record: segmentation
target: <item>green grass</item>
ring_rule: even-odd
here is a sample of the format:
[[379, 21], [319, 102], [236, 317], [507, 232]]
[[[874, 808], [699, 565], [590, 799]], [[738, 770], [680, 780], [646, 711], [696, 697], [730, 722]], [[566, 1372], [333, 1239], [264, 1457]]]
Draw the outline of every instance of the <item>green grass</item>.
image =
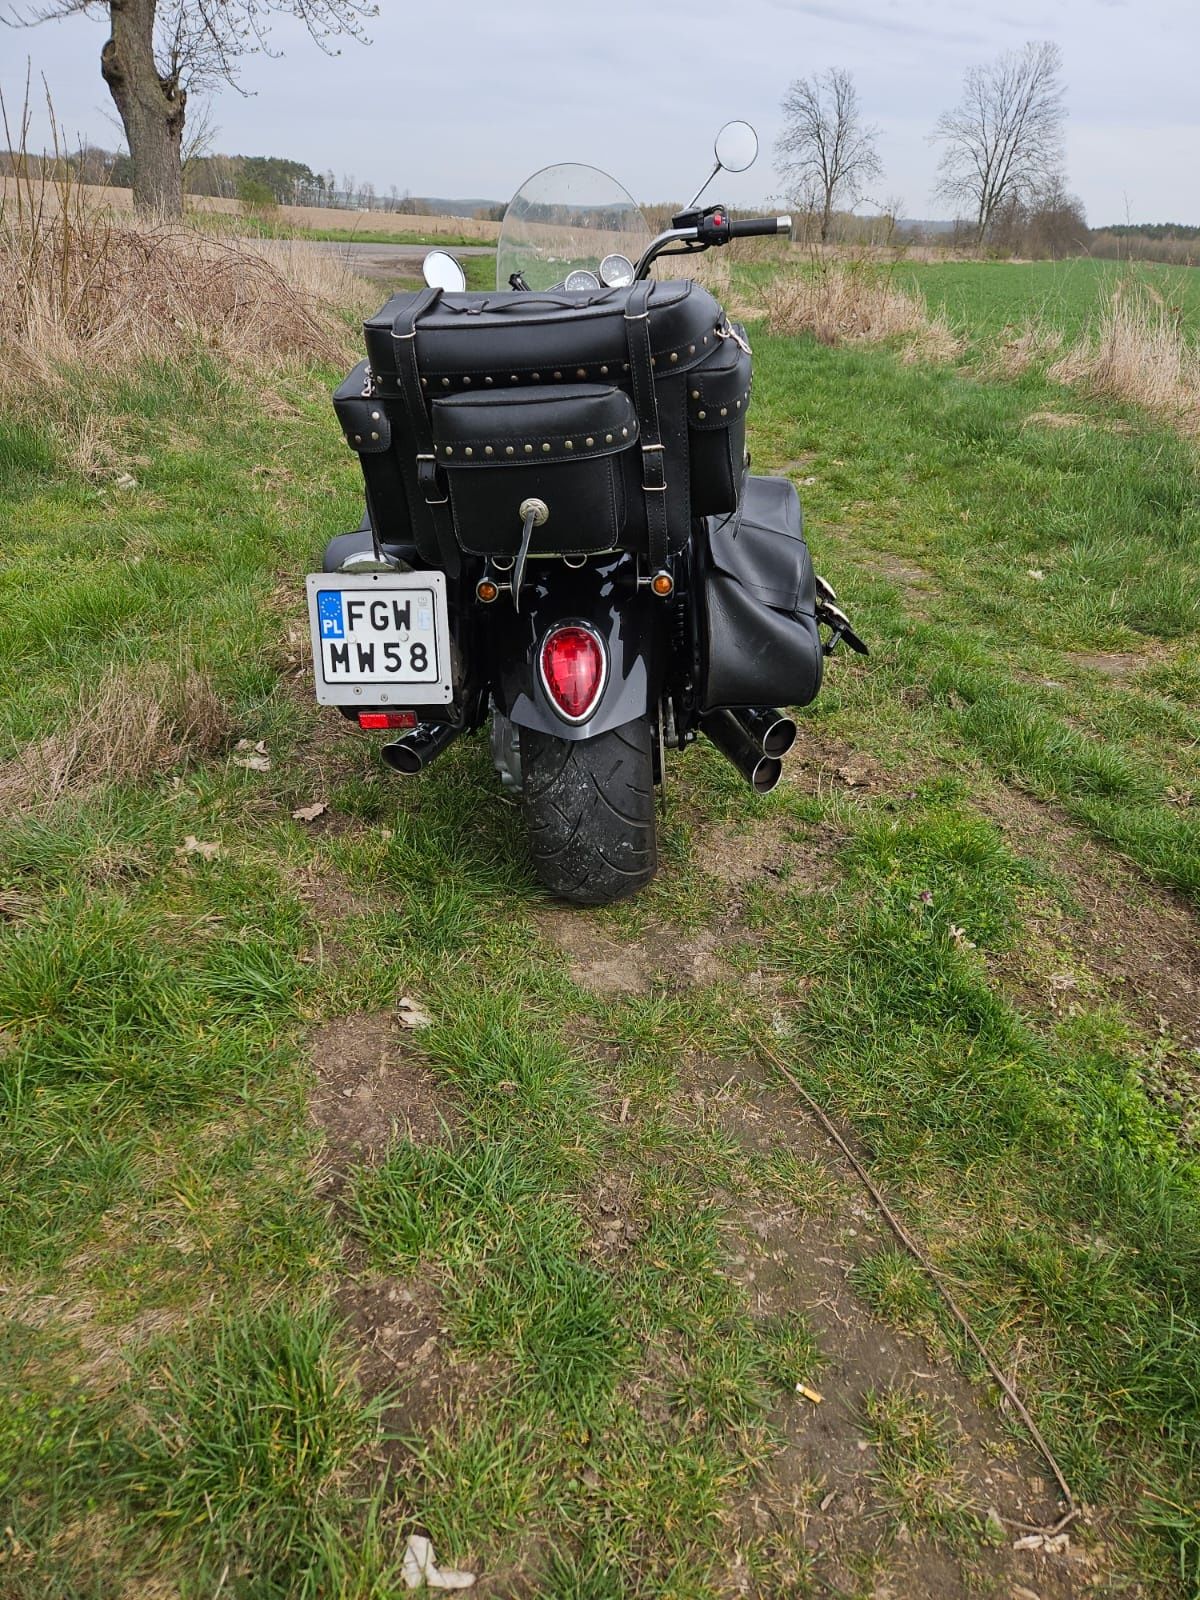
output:
[[[674, 762], [661, 878], [640, 901], [591, 919], [609, 937], [671, 947], [713, 929], [725, 976], [689, 987], [669, 975], [635, 996], [586, 993], [541, 925], [515, 810], [503, 802], [479, 741], [459, 744], [417, 785], [402, 785], [287, 678], [300, 575], [360, 510], [355, 468], [328, 416], [329, 373], [285, 376], [271, 407], [206, 365], [92, 388], [137, 487], [74, 473], [42, 414], [0, 419], [0, 527], [4, 527], [1, 761], [68, 725], [72, 706], [116, 666], [134, 686], [200, 673], [225, 707], [218, 746], [0, 819], [0, 1248], [7, 1318], [0, 1340], [0, 1504], [7, 1594], [102, 1597], [153, 1580], [192, 1596], [391, 1596], [406, 1532], [427, 1529], [441, 1560], [489, 1573], [496, 1593], [719, 1595], [726, 1590], [730, 1539], [761, 1593], [821, 1593], [820, 1560], [795, 1527], [761, 1535], [737, 1519], [776, 1464], [795, 1383], [819, 1381], [832, 1352], [796, 1310], [767, 1310], [729, 1266], [762, 1206], [841, 1233], [855, 1185], [796, 1148], [787, 1118], [756, 1149], [693, 1092], [695, 1057], [750, 1079], [763, 1029], [806, 1086], [852, 1127], [871, 1167], [1025, 1395], [1082, 1497], [1103, 1507], [1110, 1581], [1183, 1596], [1200, 1585], [1197, 1160], [1161, 1082], [1195, 1083], [1196, 1052], [1095, 970], [1073, 939], [1080, 887], [1064, 862], [996, 825], [1010, 789], [1040, 797], [1107, 862], [1194, 900], [1199, 894], [1196, 448], [1130, 413], [1120, 418], [1029, 373], [1015, 384], [757, 333], [753, 446], [759, 466], [796, 463], [815, 553], [874, 647], [865, 666], [836, 662], [801, 734], [812, 767], [771, 799], [754, 799], [705, 746]], [[416, 996], [433, 1024], [409, 1038], [446, 1112], [442, 1136], [343, 1164], [329, 1190], [308, 1113], [310, 1028]], [[954, 1428], [909, 1396], [848, 1380], [883, 1504], [984, 1582], [988, 1530], [961, 1469]], [[413, 1285], [436, 1300], [445, 1402], [435, 1419], [406, 1424], [361, 1385], [331, 1294], [362, 1273]], [[862, 1303], [982, 1375], [907, 1257], [885, 1248], [854, 1269]], [[773, 865], [734, 895], [707, 850], [711, 836], [773, 828]], [[993, 328], [1044, 289], [989, 265]], [[1071, 1008], [1044, 1005], [1038, 974], [1080, 973]], [[847, 749], [870, 761], [880, 780], [852, 789], [831, 778]], [[230, 759], [236, 738], [266, 741], [271, 771], [250, 773]], [[320, 797], [337, 826], [309, 830], [290, 812]], [[1055, 408], [1084, 422], [1053, 431], [1028, 419]], [[188, 834], [220, 846], [212, 860], [179, 851]]]
[[1192, 328], [1200, 321], [1200, 272], [1157, 264], [1077, 258], [1063, 261], [1027, 262], [992, 261], [929, 263], [901, 262], [895, 271], [898, 280], [921, 290], [933, 308], [943, 311], [952, 326], [979, 340], [1036, 320], [1058, 329], [1069, 338], [1077, 337], [1119, 286], [1134, 282], [1151, 288], [1168, 306], [1178, 308]]

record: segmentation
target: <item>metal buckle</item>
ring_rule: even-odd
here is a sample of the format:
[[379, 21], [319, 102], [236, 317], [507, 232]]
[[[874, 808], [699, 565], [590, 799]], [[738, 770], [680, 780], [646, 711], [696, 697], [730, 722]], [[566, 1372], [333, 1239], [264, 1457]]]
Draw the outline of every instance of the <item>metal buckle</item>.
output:
[[722, 340], [732, 339], [744, 353], [751, 356], [752, 352], [748, 340], [734, 329], [730, 324], [726, 323], [722, 326], [715, 328], [715, 334]]

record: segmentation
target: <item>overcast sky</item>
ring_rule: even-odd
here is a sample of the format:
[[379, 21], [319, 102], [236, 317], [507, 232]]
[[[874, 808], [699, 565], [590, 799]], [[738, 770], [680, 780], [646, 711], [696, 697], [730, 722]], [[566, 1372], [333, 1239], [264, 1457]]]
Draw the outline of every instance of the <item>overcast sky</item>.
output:
[[[383, 0], [368, 47], [349, 42], [330, 60], [291, 21], [278, 24], [272, 37], [283, 58], [247, 60], [242, 80], [248, 97], [223, 88], [215, 102], [216, 148], [226, 152], [287, 155], [324, 170], [417, 194], [506, 198], [530, 172], [551, 162], [577, 160], [607, 168], [641, 201], [686, 198], [705, 171], [715, 127], [731, 116], [751, 120], [763, 139], [759, 163], [740, 179], [724, 179], [714, 194], [747, 205], [779, 193], [773, 158], [781, 95], [790, 79], [837, 64], [853, 72], [868, 119], [879, 124], [885, 173], [877, 198], [899, 197], [907, 217], [945, 216], [947, 207], [933, 197], [938, 153], [926, 140], [939, 111], [956, 101], [964, 69], [1033, 38], [1052, 38], [1063, 48], [1067, 93], [1067, 176], [1094, 225], [1125, 219], [1200, 222], [1200, 12], [1197, 0], [1057, 0], [1052, 9], [1027, 0], [1002, 5], [966, 0], [689, 0], [686, 5], [627, 0], [598, 4], [517, 0], [512, 5]], [[68, 134], [112, 147], [119, 141], [97, 62], [107, 32], [102, 14], [16, 32], [0, 28], [0, 85], [11, 110], [21, 97], [26, 58], [47, 81]]]

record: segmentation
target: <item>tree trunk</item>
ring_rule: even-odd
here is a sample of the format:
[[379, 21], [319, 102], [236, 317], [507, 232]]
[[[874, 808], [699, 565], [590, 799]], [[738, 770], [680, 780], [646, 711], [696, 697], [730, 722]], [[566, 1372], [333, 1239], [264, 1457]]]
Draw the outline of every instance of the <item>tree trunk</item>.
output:
[[140, 214], [179, 218], [183, 212], [181, 147], [187, 97], [176, 76], [161, 76], [154, 55], [155, 0], [110, 0], [112, 35], [102, 50], [101, 69], [124, 126], [133, 167], [133, 204]]
[[827, 192], [823, 208], [820, 232], [821, 243], [827, 243], [831, 229], [832, 207], [832, 197]]

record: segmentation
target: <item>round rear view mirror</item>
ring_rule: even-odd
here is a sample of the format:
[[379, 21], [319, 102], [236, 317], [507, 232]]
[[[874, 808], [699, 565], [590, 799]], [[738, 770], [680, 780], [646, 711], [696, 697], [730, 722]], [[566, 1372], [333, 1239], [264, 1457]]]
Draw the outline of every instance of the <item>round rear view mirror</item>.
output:
[[422, 269], [425, 282], [429, 287], [437, 287], [450, 292], [460, 292], [466, 290], [466, 274], [458, 260], [446, 251], [435, 249], [428, 252], [424, 259]]
[[744, 121], [734, 120], [725, 124], [719, 131], [714, 144], [714, 151], [718, 165], [725, 170], [736, 173], [747, 169], [755, 162], [758, 152], [758, 139], [754, 128]]

